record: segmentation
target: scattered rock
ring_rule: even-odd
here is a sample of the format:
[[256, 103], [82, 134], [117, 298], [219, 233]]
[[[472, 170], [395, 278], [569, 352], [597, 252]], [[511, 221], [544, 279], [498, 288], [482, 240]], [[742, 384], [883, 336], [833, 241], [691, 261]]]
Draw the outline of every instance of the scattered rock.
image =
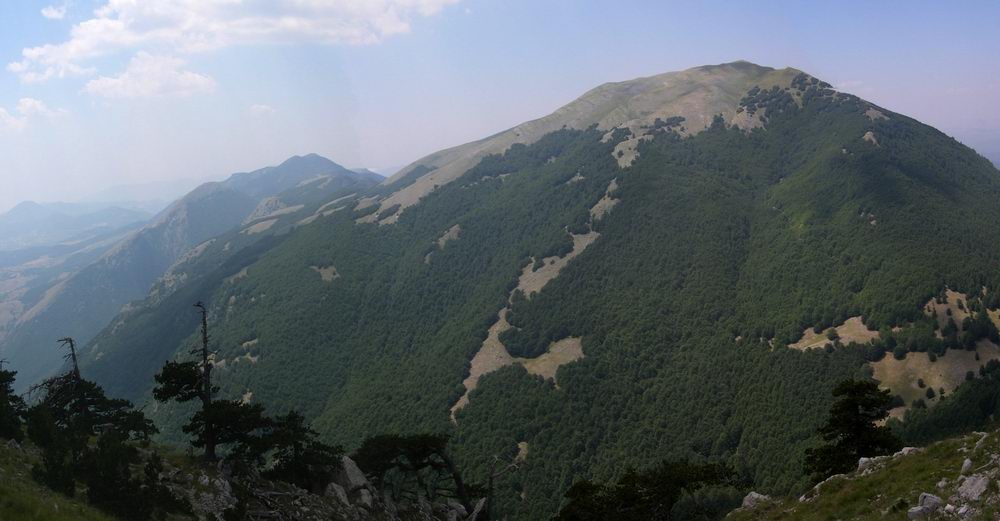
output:
[[943, 504], [943, 500], [939, 497], [935, 495], [927, 493], [921, 493], [918, 500], [918, 505], [919, 505], [928, 509], [932, 512], [937, 510]]
[[989, 478], [980, 474], [976, 474], [965, 479], [958, 490], [959, 495], [963, 498], [970, 501], [978, 501], [986, 490], [989, 483]]
[[905, 447], [893, 455], [894, 458], [904, 456], [908, 456], [920, 452], [920, 449], [916, 447]]
[[769, 496], [757, 493], [758, 492], [750, 491], [744, 498], [742, 502], [742, 508], [747, 509], [754, 509], [758, 507], [761, 503], [768, 502], [772, 499]]
[[936, 486], [939, 490], [943, 490], [944, 489], [948, 486], [949, 482], [950, 481], [946, 478], [942, 478], [936, 485]]
[[911, 508], [907, 512], [907, 518], [913, 520], [926, 519], [930, 515], [931, 511], [927, 507], [921, 506], [916, 506]]
[[971, 460], [972, 459], [966, 458], [963, 463], [961, 469], [960, 473], [964, 475], [970, 472], [973, 464]]
[[968, 505], [964, 505], [960, 508], [959, 508], [957, 513], [959, 517], [966, 519], [971, 517], [974, 513], [974, 510]]

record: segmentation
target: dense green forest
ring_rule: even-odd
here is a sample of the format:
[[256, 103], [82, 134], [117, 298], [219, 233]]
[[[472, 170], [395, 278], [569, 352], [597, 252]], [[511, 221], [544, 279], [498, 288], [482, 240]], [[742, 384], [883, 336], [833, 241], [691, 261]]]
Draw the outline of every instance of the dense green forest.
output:
[[[565, 491], [578, 479], [614, 480], [627, 469], [663, 460], [725, 461], [739, 477], [765, 492], [793, 492], [811, 484], [802, 467], [805, 450], [816, 445], [836, 382], [861, 376], [872, 349], [856, 345], [804, 352], [784, 348], [809, 327], [824, 327], [861, 315], [871, 329], [924, 324], [921, 306], [947, 286], [968, 293], [1000, 291], [1000, 176], [989, 162], [942, 133], [896, 113], [873, 118], [870, 104], [801, 75], [788, 90], [751, 90], [741, 106], [766, 120], [766, 127], [747, 131], [727, 126], [720, 117], [708, 130], [683, 138], [665, 124], [651, 130], [632, 166], [620, 169], [611, 152], [630, 132], [564, 129], [486, 160], [401, 213], [395, 225], [355, 224], [356, 213], [338, 211], [287, 234], [275, 233], [195, 272], [172, 294], [122, 317], [91, 344], [85, 366], [112, 394], [138, 401], [149, 400], [152, 377], [165, 360], [184, 355], [196, 341], [197, 317], [190, 312], [190, 301], [204, 299], [215, 324], [219, 384], [229, 397], [248, 393], [277, 413], [300, 408], [326, 440], [352, 450], [373, 433], [449, 433], [459, 464], [478, 482], [487, 474], [489, 457], [527, 442], [527, 464], [497, 481], [498, 508], [517, 519], [544, 519], [558, 511]], [[502, 337], [513, 356], [538, 356], [554, 339], [582, 336], [585, 358], [559, 369], [557, 387], [515, 365], [485, 376], [453, 426], [448, 411], [462, 393], [470, 362], [530, 259], [565, 254], [572, 246], [568, 231], [580, 231], [614, 178], [620, 203], [593, 227], [601, 236], [530, 300], [515, 294], [510, 321], [516, 328]], [[168, 438], [177, 438], [188, 409], [165, 405], [152, 414]], [[435, 241], [457, 223], [462, 234], [439, 248]], [[316, 270], [332, 267], [339, 277], [325, 281]]]

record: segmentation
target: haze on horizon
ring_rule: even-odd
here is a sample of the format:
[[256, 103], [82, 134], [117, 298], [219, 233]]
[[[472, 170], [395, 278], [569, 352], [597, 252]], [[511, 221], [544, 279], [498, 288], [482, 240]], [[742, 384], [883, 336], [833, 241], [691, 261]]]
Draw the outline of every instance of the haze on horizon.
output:
[[770, 67], [796, 67], [868, 100], [935, 126], [1000, 164], [1000, 4], [983, 1], [958, 5], [929, 2], [816, 4], [774, 1], [739, 5], [723, 2], [588, 1], [388, 0], [276, 0], [272, 2], [217, 0], [55, 0], [0, 2], [0, 177], [0, 212], [24, 200], [79, 200], [118, 184], [175, 184], [183, 180], [208, 180], [277, 163], [292, 155], [317, 152], [345, 166], [392, 170], [436, 150], [478, 139], [550, 112], [600, 83], [743, 59]]

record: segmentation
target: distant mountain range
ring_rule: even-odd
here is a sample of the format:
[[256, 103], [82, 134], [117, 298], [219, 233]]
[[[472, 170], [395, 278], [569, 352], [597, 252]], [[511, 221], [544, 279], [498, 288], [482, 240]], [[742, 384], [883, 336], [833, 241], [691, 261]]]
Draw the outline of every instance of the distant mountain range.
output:
[[[297, 205], [345, 192], [360, 192], [377, 184], [383, 179], [375, 174], [353, 172], [317, 155], [294, 157], [277, 166], [233, 175], [225, 181], [203, 184], [155, 216], [150, 222], [124, 236], [113, 236], [115, 242], [102, 242], [99, 256], [88, 264], [68, 266], [55, 262], [46, 250], [30, 250], [13, 255], [4, 275], [7, 281], [0, 292], [1, 322], [0, 355], [20, 370], [18, 384], [23, 387], [59, 369], [61, 355], [53, 346], [53, 335], [75, 337], [81, 344], [88, 341], [131, 301], [146, 296], [152, 284], [191, 249], [242, 224], [245, 220], [270, 214], [293, 215]], [[22, 204], [1, 221], [16, 229], [32, 222], [39, 229], [65, 232], [74, 223], [102, 222], [97, 216], [130, 214], [126, 211], [101, 210], [92, 218], [74, 217], [68, 221], [48, 206]]]
[[41, 204], [32, 202], [24, 202], [7, 212], [0, 215], [0, 251], [8, 251], [43, 246], [50, 246], [64, 241], [75, 242], [85, 241], [89, 237], [106, 233], [110, 230], [142, 222], [150, 218], [151, 214], [145, 212], [113, 206], [60, 203]]

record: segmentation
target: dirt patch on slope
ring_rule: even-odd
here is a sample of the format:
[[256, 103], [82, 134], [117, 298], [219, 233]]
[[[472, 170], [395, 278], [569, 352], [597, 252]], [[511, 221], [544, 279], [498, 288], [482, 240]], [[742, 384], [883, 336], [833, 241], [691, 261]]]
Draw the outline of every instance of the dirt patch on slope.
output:
[[264, 232], [271, 228], [277, 221], [277, 219], [270, 219], [255, 224], [241, 231], [242, 234], [250, 235]]
[[[549, 351], [536, 359], [514, 359], [499, 339], [499, 335], [511, 327], [506, 317], [509, 308], [505, 307], [498, 314], [498, 319], [488, 331], [488, 335], [471, 362], [470, 375], [463, 381], [466, 391], [462, 396], [451, 408], [451, 420], [455, 422], [457, 412], [469, 403], [469, 393], [475, 389], [481, 377], [513, 363], [521, 363], [530, 373], [547, 375], [551, 372], [553, 380], [559, 366], [583, 357], [582, 349], [577, 348], [580, 339], [565, 339], [550, 346]], [[533, 262], [525, 266], [514, 291], [521, 290], [527, 298], [539, 291], [550, 281], [554, 279], [565, 266], [598, 238], [601, 234], [591, 231], [586, 234], [572, 235], [575, 248], [563, 258], [551, 257], [544, 259], [544, 266], [532, 272]], [[558, 348], [555, 352], [551, 352], [554, 346]], [[532, 368], [527, 368], [530, 363]]]
[[337, 271], [335, 267], [331, 266], [323, 267], [315, 266], [311, 266], [311, 269], [316, 272], [321, 276], [322, 281], [329, 283], [338, 278], [340, 278], [340, 274]]
[[545, 353], [534, 359], [517, 358], [514, 362], [521, 363], [530, 374], [539, 375], [556, 383], [556, 373], [560, 367], [583, 358], [582, 342], [580, 337], [569, 337], [552, 343]]
[[461, 231], [460, 225], [456, 224], [450, 228], [441, 236], [436, 241], [438, 248], [443, 248], [447, 242], [451, 240], [458, 239], [460, 235]]
[[244, 267], [241, 271], [225, 279], [225, 283], [234, 283], [238, 281], [247, 277], [248, 275], [248, 268]]
[[886, 120], [890, 119], [886, 115], [874, 107], [870, 107], [866, 110], [865, 115], [871, 120], [886, 119]]
[[469, 394], [476, 389], [479, 380], [483, 375], [493, 372], [513, 363], [513, 359], [499, 339], [499, 335], [511, 327], [506, 318], [508, 310], [505, 306], [498, 314], [498, 321], [489, 329], [487, 338], [483, 341], [482, 346], [471, 361], [470, 374], [463, 382], [466, 390], [462, 396], [451, 408], [451, 421], [456, 422], [456, 413], [469, 403]]
[[[1000, 348], [987, 340], [982, 340], [977, 343], [976, 351], [956, 350], [948, 350], [944, 356], [937, 357], [937, 361], [931, 362], [928, 353], [909, 352], [904, 360], [898, 360], [889, 354], [881, 360], [870, 364], [874, 372], [873, 377], [880, 382], [880, 387], [890, 389], [893, 394], [900, 394], [908, 407], [915, 399], [922, 399], [929, 404], [936, 403], [939, 399], [930, 400], [926, 399], [926, 388], [921, 388], [918, 384], [918, 380], [922, 379], [926, 387], [934, 389], [935, 393], [939, 395], [939, 389], [944, 388], [948, 394], [965, 381], [967, 372], [972, 371], [977, 378], [980, 367], [993, 359], [1000, 359]], [[975, 360], [978, 352], [979, 360]]]
[[570, 261], [581, 253], [601, 235], [597, 232], [591, 231], [585, 234], [572, 235], [574, 246], [572, 251], [563, 257], [548, 257], [543, 259], [543, 266], [533, 271], [533, 263], [526, 264], [518, 281], [517, 289], [522, 291], [526, 298], [530, 298], [532, 294], [540, 291], [545, 285], [556, 277], [559, 273]]
[[[459, 239], [461, 232], [461, 226], [457, 224], [450, 228], [436, 240], [436, 245], [439, 250], [443, 248], [448, 241]], [[424, 259], [425, 264], [429, 264], [432, 258], [433, 252], [429, 252]]]
[[929, 301], [924, 307], [925, 313], [929, 316], [935, 316], [938, 323], [938, 335], [940, 338], [940, 330], [947, 325], [949, 318], [953, 318], [957, 325], [960, 332], [964, 332], [962, 328], [963, 321], [969, 316], [968, 307], [968, 298], [966, 294], [949, 289], [945, 289], [944, 302], [938, 302], [936, 298]]
[[834, 328], [828, 328], [817, 334], [812, 327], [803, 331], [803, 337], [797, 342], [788, 346], [793, 349], [804, 350], [823, 347], [828, 343], [832, 343], [828, 336], [831, 329], [835, 330], [841, 343], [846, 344], [853, 342], [864, 344], [873, 340], [879, 338], [879, 332], [868, 329], [864, 324], [861, 317], [851, 317], [843, 324]]
[[611, 211], [618, 203], [620, 200], [611, 196], [618, 188], [617, 177], [610, 182], [604, 195], [590, 210], [590, 217], [592, 222], [595, 222], [601, 219]]

